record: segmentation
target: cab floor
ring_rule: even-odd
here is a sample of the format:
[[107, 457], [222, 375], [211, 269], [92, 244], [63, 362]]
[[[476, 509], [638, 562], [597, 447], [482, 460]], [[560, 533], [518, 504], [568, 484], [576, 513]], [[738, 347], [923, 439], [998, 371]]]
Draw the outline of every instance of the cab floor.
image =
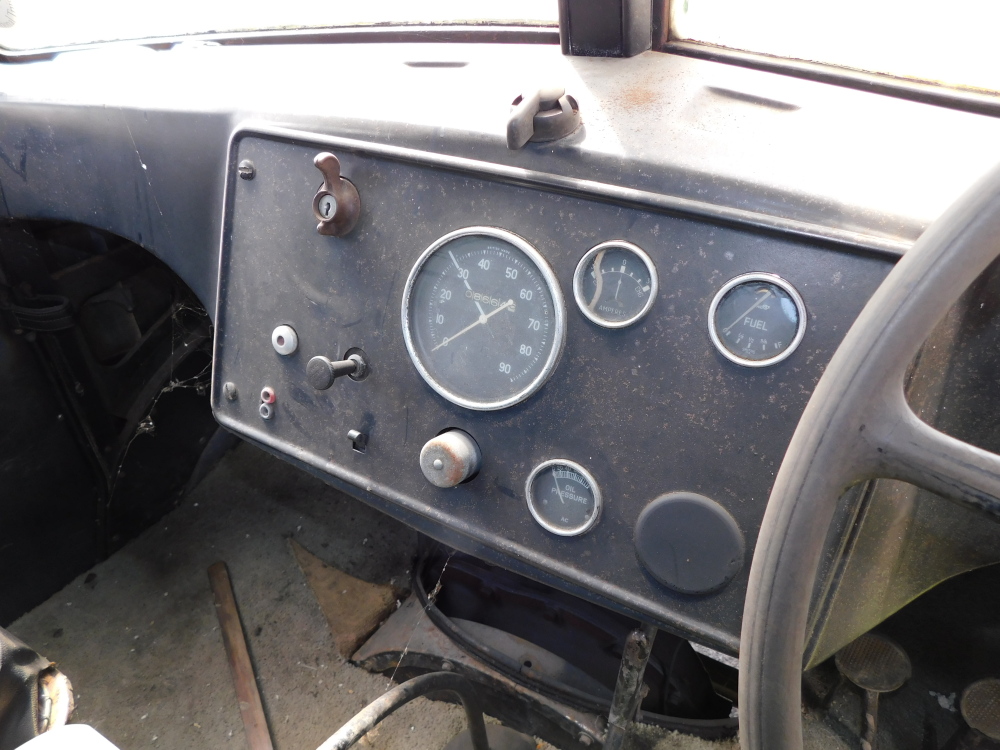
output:
[[[388, 680], [353, 667], [338, 656], [325, 619], [290, 550], [291, 538], [330, 564], [362, 579], [406, 587], [417, 534], [399, 523], [249, 445], [243, 443], [224, 458], [178, 508], [132, 542], [17, 621], [9, 629], [59, 666], [73, 682], [77, 708], [72, 721], [91, 724], [123, 750], [245, 747], [244, 733], [206, 572], [219, 559], [228, 565], [277, 750], [313, 750], [354, 714], [389, 687]], [[372, 750], [439, 750], [466, 725], [460, 707], [418, 699], [387, 719], [358, 746]], [[629, 745], [660, 750], [735, 750], [734, 742], [709, 743], [683, 735], [642, 735]]]

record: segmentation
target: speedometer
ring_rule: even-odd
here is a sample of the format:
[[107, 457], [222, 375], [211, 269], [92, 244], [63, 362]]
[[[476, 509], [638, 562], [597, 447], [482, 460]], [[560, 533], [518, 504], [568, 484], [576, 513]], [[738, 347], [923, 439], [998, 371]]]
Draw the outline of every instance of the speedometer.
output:
[[519, 403], [541, 388], [556, 366], [565, 338], [565, 307], [558, 283], [548, 264], [529, 243], [509, 231], [485, 227], [471, 227], [452, 232], [433, 243], [418, 259], [407, 280], [402, 299], [402, 323], [406, 347], [419, 373], [434, 390], [453, 403], [475, 410], [497, 410]]

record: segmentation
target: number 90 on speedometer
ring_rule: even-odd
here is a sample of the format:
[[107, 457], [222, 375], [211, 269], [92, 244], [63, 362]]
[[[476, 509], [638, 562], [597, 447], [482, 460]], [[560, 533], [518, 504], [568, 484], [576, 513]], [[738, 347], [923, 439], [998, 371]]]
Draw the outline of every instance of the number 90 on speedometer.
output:
[[513, 233], [490, 227], [469, 227], [445, 235], [424, 251], [411, 271], [404, 290], [402, 304], [402, 325], [407, 350], [418, 372], [433, 389], [453, 403], [475, 410], [497, 410], [519, 403], [537, 391], [555, 369], [565, 338], [565, 307], [558, 283], [548, 264], [530, 244]]

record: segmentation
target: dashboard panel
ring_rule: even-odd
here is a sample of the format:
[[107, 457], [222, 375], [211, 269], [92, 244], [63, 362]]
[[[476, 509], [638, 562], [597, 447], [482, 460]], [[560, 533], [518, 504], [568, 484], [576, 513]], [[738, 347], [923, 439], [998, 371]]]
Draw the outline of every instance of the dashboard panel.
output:
[[[716, 218], [657, 205], [606, 183], [570, 180], [489, 163], [354, 139], [254, 125], [236, 131], [230, 147], [218, 299], [213, 404], [219, 422], [449, 544], [728, 652], [736, 652], [749, 561], [771, 483], [811, 389], [852, 321], [892, 266], [893, 256], [741, 223], [722, 211]], [[565, 341], [538, 389], [508, 405], [487, 410], [468, 408], [443, 395], [422, 376], [404, 337], [404, 292], [421, 256], [451, 233], [476, 227], [521, 240], [538, 254], [565, 306]], [[749, 273], [777, 277], [800, 296], [805, 314], [801, 343], [785, 357], [752, 368], [737, 362], [714, 343], [708, 322], [714, 301], [729, 282]], [[623, 328], [598, 325], [574, 299], [574, 277], [588, 250], [612, 240], [641, 249], [659, 278], [655, 297], [639, 320]], [[599, 487], [599, 516], [579, 533], [561, 534], [543, 526], [525, 500], [533, 473], [553, 460], [579, 469], [575, 493]], [[669, 532], [686, 535], [710, 567], [728, 554], [725, 580], [692, 588], [667, 584], [654, 559], [663, 552], [642, 548], [643, 528], [654, 520]], [[323, 181], [313, 159], [326, 151], [338, 157], [343, 176], [357, 188], [361, 206], [358, 224], [342, 237], [320, 235], [312, 204]], [[482, 460], [469, 480], [449, 488], [430, 483], [421, 467], [421, 451], [430, 439], [458, 429], [474, 440]], [[339, 378], [320, 390], [311, 385], [307, 365], [316, 356], [335, 363], [360, 350], [367, 369], [364, 379]], [[473, 309], [470, 296], [466, 340], [489, 333], [485, 311]], [[280, 325], [293, 329], [297, 345], [280, 351], [272, 335]], [[500, 343], [496, 352], [483, 344], [482, 368], [496, 369]], [[252, 164], [252, 180], [239, 177], [239, 166]], [[490, 309], [504, 321], [506, 298]], [[466, 364], [462, 377], [474, 376], [476, 364]], [[756, 313], [749, 326], [767, 325]]]

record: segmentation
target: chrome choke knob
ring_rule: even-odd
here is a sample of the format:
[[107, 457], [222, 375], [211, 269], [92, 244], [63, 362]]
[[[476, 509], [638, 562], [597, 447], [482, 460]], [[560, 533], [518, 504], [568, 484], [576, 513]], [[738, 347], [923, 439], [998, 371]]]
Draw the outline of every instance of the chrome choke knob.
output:
[[420, 453], [420, 467], [427, 480], [436, 486], [444, 488], [454, 487], [472, 477], [479, 471], [482, 459], [480, 450], [474, 439], [464, 431], [452, 429], [433, 438], [424, 445]]
[[325, 390], [331, 387], [337, 378], [348, 376], [355, 380], [362, 380], [367, 374], [368, 368], [367, 363], [361, 354], [353, 353], [343, 360], [333, 361], [323, 356], [317, 356], [310, 359], [306, 367], [306, 376], [309, 383], [317, 390]]

